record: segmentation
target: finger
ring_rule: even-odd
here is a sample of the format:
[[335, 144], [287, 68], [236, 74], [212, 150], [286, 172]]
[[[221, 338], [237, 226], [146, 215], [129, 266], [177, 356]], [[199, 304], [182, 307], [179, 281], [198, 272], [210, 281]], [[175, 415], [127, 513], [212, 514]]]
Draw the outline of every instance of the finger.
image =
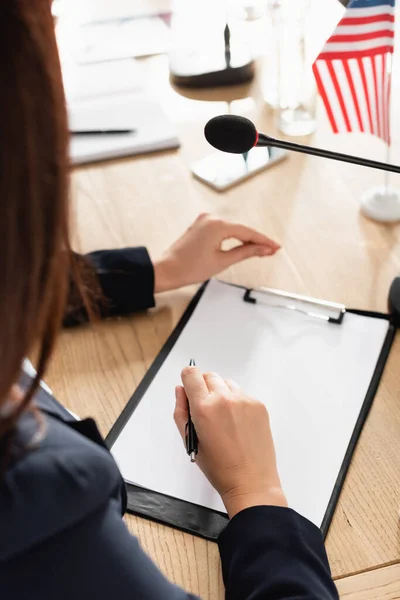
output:
[[275, 254], [278, 249], [267, 246], [261, 246], [251, 243], [246, 243], [238, 246], [230, 250], [226, 251], [222, 251], [224, 263], [226, 268], [236, 263], [256, 256], [261, 257], [271, 256]]
[[210, 393], [225, 394], [229, 392], [230, 390], [226, 383], [224, 379], [216, 373], [208, 372], [203, 375], [205, 382]]
[[245, 243], [251, 243], [255, 244], [259, 246], [267, 246], [273, 248], [277, 250], [281, 247], [280, 244], [274, 241], [263, 234], [253, 229], [241, 224], [235, 223], [227, 223], [227, 227], [226, 232], [229, 237], [233, 237]]
[[188, 420], [188, 404], [186, 394], [182, 386], [176, 386], [175, 390], [175, 394], [176, 400], [174, 414], [174, 419], [179, 432], [184, 442], [185, 442], [185, 430], [186, 424]]
[[203, 377], [202, 373], [195, 367], [187, 367], [181, 372], [182, 383], [190, 405], [199, 403], [207, 397], [209, 393], [208, 389]]
[[231, 392], [236, 393], [240, 391], [241, 389], [240, 385], [235, 381], [231, 379], [226, 379], [225, 382], [227, 386], [230, 390]]

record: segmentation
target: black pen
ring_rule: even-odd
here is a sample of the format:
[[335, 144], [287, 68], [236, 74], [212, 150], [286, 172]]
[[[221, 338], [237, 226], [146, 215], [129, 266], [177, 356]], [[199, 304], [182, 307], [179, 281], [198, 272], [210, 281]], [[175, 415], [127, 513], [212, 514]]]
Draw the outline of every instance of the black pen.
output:
[[96, 135], [123, 135], [135, 133], [135, 129], [111, 129], [109, 130], [105, 129], [103, 130], [84, 130], [70, 131], [71, 135], [85, 136]]
[[[191, 418], [189, 402], [188, 400], [188, 421], [186, 424], [185, 439], [186, 437], [186, 446], [187, 452], [190, 457], [191, 462], [196, 462], [196, 456], [198, 453], [198, 438]], [[190, 358], [189, 366], [195, 366], [195, 360]]]

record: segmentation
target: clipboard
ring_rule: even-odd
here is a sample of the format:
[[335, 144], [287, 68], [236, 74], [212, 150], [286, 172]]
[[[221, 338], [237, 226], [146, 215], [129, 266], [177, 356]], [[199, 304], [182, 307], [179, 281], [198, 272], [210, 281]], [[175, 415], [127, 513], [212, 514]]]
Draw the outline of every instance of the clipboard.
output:
[[[308, 320], [327, 321], [329, 327], [340, 328], [346, 321], [347, 314], [370, 318], [385, 322], [387, 329], [379, 351], [377, 361], [370, 378], [366, 393], [356, 420], [328, 502], [320, 526], [323, 536], [326, 537], [358, 440], [372, 404], [395, 336], [396, 328], [390, 315], [375, 312], [347, 309], [342, 305], [263, 288], [254, 290], [228, 284], [222, 284], [240, 292], [241, 302], [248, 304], [266, 304], [274, 311], [290, 312], [305, 316]], [[228, 516], [221, 510], [216, 510], [138, 485], [127, 483], [127, 510], [132, 513], [207, 539], [215, 541], [228, 522]], [[135, 417], [135, 411], [176, 345], [199, 305], [211, 283], [207, 281], [196, 293], [173, 332], [170, 336], [107, 436], [106, 442], [111, 452], [128, 422]], [[230, 374], [235, 379], [235, 372]], [[182, 455], [185, 453], [182, 445]]]

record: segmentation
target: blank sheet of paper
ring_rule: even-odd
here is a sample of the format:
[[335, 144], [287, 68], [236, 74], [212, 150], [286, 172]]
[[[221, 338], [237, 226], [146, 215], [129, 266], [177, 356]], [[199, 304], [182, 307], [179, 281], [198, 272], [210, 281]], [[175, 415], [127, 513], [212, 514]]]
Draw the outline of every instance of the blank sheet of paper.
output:
[[136, 18], [89, 24], [80, 29], [80, 51], [76, 56], [77, 62], [82, 64], [108, 61], [166, 53], [170, 49], [171, 33], [170, 29], [163, 19], [155, 16], [151, 17]]
[[284, 309], [250, 304], [243, 301], [243, 289], [211, 280], [186, 326], [113, 446], [112, 452], [126, 481], [171, 496], [213, 509], [225, 511], [220, 498], [196, 466], [190, 463], [172, 418], [174, 407], [174, 388], [180, 381], [180, 372], [193, 356], [199, 369], [216, 371], [224, 377], [235, 379], [247, 393], [261, 399], [269, 410], [280, 475], [290, 506], [320, 527], [388, 331], [389, 323], [384, 320], [347, 313], [341, 325], [324, 322]]
[[143, 93], [144, 89], [144, 82], [142, 77], [136, 60], [132, 59], [81, 65], [77, 64], [72, 60], [65, 59], [62, 64], [62, 69], [65, 92], [68, 103], [72, 103], [77, 101], [86, 99], [134, 93]]

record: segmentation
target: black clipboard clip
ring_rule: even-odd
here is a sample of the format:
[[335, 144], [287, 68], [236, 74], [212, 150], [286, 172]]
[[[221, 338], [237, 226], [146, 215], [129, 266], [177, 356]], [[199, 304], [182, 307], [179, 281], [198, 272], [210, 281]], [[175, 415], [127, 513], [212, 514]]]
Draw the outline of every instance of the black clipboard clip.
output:
[[268, 288], [261, 287], [256, 289], [247, 289], [244, 294], [243, 301], [254, 304], [261, 303], [274, 308], [281, 308], [299, 312], [313, 318], [325, 321], [330, 323], [341, 324], [343, 320], [346, 310], [345, 306], [342, 304], [330, 302]]

